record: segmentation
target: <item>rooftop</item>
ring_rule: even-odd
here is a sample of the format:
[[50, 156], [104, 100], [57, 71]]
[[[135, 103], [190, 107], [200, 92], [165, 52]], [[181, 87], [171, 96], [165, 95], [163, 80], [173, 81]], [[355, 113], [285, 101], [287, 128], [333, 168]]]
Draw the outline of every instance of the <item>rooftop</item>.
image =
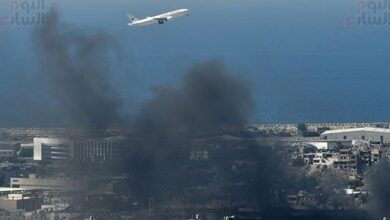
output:
[[390, 135], [390, 129], [380, 128], [368, 127], [365, 127], [361, 128], [354, 128], [346, 129], [330, 130], [323, 132], [322, 135], [333, 134], [339, 133], [356, 132], [360, 131], [367, 132], [374, 132], [385, 133], [389, 133]]

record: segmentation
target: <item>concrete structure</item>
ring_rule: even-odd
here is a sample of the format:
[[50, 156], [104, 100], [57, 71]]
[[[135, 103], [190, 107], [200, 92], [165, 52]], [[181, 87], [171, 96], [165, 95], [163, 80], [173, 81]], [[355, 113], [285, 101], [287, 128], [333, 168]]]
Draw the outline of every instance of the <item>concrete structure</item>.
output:
[[315, 156], [315, 153], [304, 153], [306, 154], [302, 154], [302, 156], [301, 156], [305, 164], [311, 164], [309, 165], [313, 164], [313, 160]]
[[21, 143], [20, 146], [22, 149], [33, 149], [34, 147], [34, 143]]
[[112, 137], [110, 138], [90, 139], [80, 140], [76, 140], [53, 138], [34, 138], [34, 160], [39, 161], [52, 162], [67, 161], [72, 160], [82, 162], [93, 162], [115, 160], [121, 157], [126, 153], [126, 149], [127, 145], [125, 144], [127, 139], [123, 137]]
[[12, 158], [16, 157], [17, 151], [20, 150], [20, 144], [7, 144], [1, 143], [0, 146], [0, 159], [5, 159]]
[[87, 185], [85, 181], [78, 181], [74, 180], [57, 178], [58, 179], [50, 178], [38, 178], [31, 174], [29, 178], [10, 178], [10, 184], [11, 188], [22, 188], [28, 190], [36, 190], [59, 191], [81, 191], [86, 189]]
[[42, 204], [43, 204], [43, 199], [32, 196], [21, 194], [9, 194], [6, 196], [0, 197], [0, 208], [3, 210], [10, 212], [14, 212], [18, 210], [31, 211], [40, 209]]
[[379, 162], [379, 161], [382, 157], [382, 153], [383, 153], [381, 149], [377, 148], [373, 149], [371, 151], [371, 162], [374, 163]]
[[321, 134], [321, 139], [329, 141], [352, 142], [352, 140], [370, 140], [371, 142], [382, 143], [390, 143], [390, 129], [380, 128], [364, 127], [366, 128], [356, 128], [348, 129], [332, 130], [326, 131]]
[[322, 141], [310, 141], [312, 142], [307, 142], [304, 144], [315, 147], [318, 150], [333, 150], [337, 148], [337, 144], [336, 142]]
[[19, 211], [16, 212], [10, 212], [5, 210], [1, 210], [0, 208], [0, 220], [24, 220], [26, 219], [24, 215], [24, 211], [17, 210]]
[[292, 194], [287, 196], [287, 202], [290, 207], [295, 208], [313, 207], [317, 206], [318, 203], [314, 195], [306, 192], [304, 191], [300, 191], [296, 194]]
[[328, 166], [328, 167], [332, 166], [335, 160], [335, 159], [332, 153], [316, 153], [314, 158], [313, 161], [313, 165], [316, 166]]
[[55, 160], [58, 161], [64, 160], [68, 160], [72, 154], [71, 150], [73, 149], [73, 141], [65, 139], [51, 138], [34, 138], [34, 154], [33, 159], [39, 161], [44, 161], [51, 162]]
[[13, 187], [15, 188], [9, 187], [0, 187], [0, 194], [9, 193], [21, 192], [26, 191], [31, 191], [33, 190], [29, 190], [25, 188], [19, 188]]
[[93, 162], [99, 160], [105, 161], [113, 158], [113, 151], [112, 142], [104, 140], [88, 140], [86, 141], [77, 141], [75, 142], [74, 151], [75, 151], [74, 158], [79, 161], [89, 161]]
[[350, 150], [351, 149], [341, 149], [338, 154], [336, 159], [333, 164], [336, 169], [344, 170], [345, 171], [354, 172], [354, 173], [358, 172], [359, 164], [360, 166], [360, 161], [359, 152]]

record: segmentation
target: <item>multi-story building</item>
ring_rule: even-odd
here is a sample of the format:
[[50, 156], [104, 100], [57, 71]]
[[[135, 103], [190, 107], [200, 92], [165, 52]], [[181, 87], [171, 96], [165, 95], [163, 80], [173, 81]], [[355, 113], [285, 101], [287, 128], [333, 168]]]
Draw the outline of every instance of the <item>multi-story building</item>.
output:
[[119, 159], [125, 155], [127, 146], [126, 138], [118, 137], [113, 137], [111, 138], [92, 139], [80, 140], [76, 140], [53, 138], [34, 138], [34, 160], [40, 161], [51, 162], [67, 161], [72, 160], [82, 162], [88, 162], [107, 161]]
[[39, 178], [34, 175], [31, 175], [27, 178], [10, 178], [10, 184], [11, 188], [22, 188], [28, 190], [36, 190], [59, 191], [79, 191], [84, 190], [87, 188], [87, 184], [85, 181], [81, 180], [74, 180], [59, 178]]
[[382, 157], [382, 151], [380, 147], [376, 148], [375, 148], [371, 150], [371, 159], [372, 163], [375, 163], [379, 161]]
[[73, 145], [73, 141], [67, 139], [51, 138], [34, 138], [34, 154], [33, 156], [34, 160], [48, 162], [57, 161], [69, 160], [72, 154]]
[[313, 160], [313, 165], [316, 166], [326, 166], [330, 167], [334, 162], [334, 155], [331, 153], [321, 152], [319, 153], [315, 153], [315, 156]]
[[335, 168], [346, 171], [354, 172], [358, 172], [359, 161], [360, 161], [358, 153], [359, 152], [353, 151], [350, 149], [341, 149], [338, 154], [337, 158], [334, 162], [333, 164]]
[[18, 210], [29, 211], [31, 211], [39, 209], [43, 202], [43, 199], [32, 195], [20, 194], [10, 194], [0, 197], [0, 206], [2, 210], [9, 212], [14, 212]]
[[0, 159], [7, 159], [16, 157], [17, 151], [20, 150], [20, 144], [10, 144], [0, 143]]

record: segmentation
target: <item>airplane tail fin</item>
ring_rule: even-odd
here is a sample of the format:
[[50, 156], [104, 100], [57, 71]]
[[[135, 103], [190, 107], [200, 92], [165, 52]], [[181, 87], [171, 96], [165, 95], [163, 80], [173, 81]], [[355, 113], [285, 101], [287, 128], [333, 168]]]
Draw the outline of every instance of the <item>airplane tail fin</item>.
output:
[[135, 21], [140, 20], [138, 18], [134, 16], [129, 13], [127, 13], [127, 15], [129, 19], [129, 23], [133, 23]]

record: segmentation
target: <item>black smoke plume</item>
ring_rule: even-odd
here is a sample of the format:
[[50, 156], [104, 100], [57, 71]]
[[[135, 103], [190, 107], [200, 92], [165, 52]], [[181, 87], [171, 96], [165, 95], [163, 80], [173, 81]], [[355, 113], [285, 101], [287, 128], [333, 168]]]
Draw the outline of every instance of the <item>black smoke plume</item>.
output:
[[390, 189], [389, 185], [390, 181], [390, 163], [389, 159], [383, 159], [382, 161], [370, 169], [367, 177], [367, 181], [368, 189], [370, 193], [369, 198], [369, 209], [370, 213], [373, 217], [373, 219], [381, 219], [384, 217], [390, 218]]
[[70, 26], [60, 21], [60, 17], [58, 12], [52, 8], [47, 14], [47, 22], [45, 26], [35, 28], [33, 35], [33, 41], [37, 49], [38, 54], [41, 61], [42, 71], [45, 80], [47, 78], [49, 86], [63, 111], [70, 120], [72, 125], [103, 129], [119, 121], [119, 115], [120, 101], [117, 97], [114, 90], [109, 83], [109, 79], [111, 60], [110, 55], [114, 55], [117, 51], [117, 46], [115, 40], [106, 33], [95, 31], [90, 32], [82, 29]]
[[225, 126], [241, 126], [246, 123], [252, 110], [252, 101], [250, 85], [244, 80], [238, 76], [228, 74], [223, 64], [217, 61], [211, 61], [192, 65], [185, 74], [183, 82], [178, 87], [161, 87], [156, 89], [154, 97], [149, 101], [145, 103], [137, 116], [135, 123], [137, 129], [141, 130], [147, 134], [166, 131], [180, 131], [191, 132], [205, 130], [216, 130]]
[[[132, 131], [137, 131], [142, 140], [139, 145], [129, 145], [126, 163], [120, 165], [128, 175], [133, 177], [129, 190], [140, 199], [146, 199], [153, 197], [160, 201], [169, 200], [172, 195], [182, 195], [183, 189], [189, 186], [197, 186], [202, 181], [191, 175], [192, 168], [197, 172], [201, 172], [198, 165], [194, 167], [183, 162], [188, 162], [190, 146], [195, 138], [218, 137], [222, 130], [239, 129], [249, 121], [253, 108], [251, 85], [239, 75], [229, 73], [221, 62], [209, 61], [195, 64], [187, 69], [181, 82], [174, 86], [165, 86], [154, 89], [154, 97], [144, 103], [131, 124]], [[116, 44], [109, 35], [99, 32], [90, 32], [71, 27], [60, 22], [59, 15], [54, 9], [47, 14], [47, 25], [34, 31], [34, 38], [42, 63], [43, 74], [49, 79], [50, 86], [64, 110], [76, 125], [104, 128], [119, 120], [120, 103], [113, 88], [109, 85], [107, 75], [110, 71], [110, 63], [109, 54], [115, 53]], [[238, 199], [253, 200], [262, 207], [268, 206], [278, 192], [273, 189], [277, 186], [282, 185], [283, 181], [275, 182], [279, 176], [281, 167], [276, 169], [273, 163], [271, 148], [261, 148], [257, 142], [251, 141], [245, 154], [258, 163], [255, 174], [242, 176], [249, 184], [244, 192], [224, 188], [223, 183], [216, 181], [218, 188], [231, 194], [237, 194]], [[223, 170], [217, 173], [228, 173], [237, 155], [227, 153], [225, 157], [217, 158], [214, 167], [207, 167], [208, 170]], [[204, 194], [192, 196], [189, 201], [201, 201], [211, 195]]]
[[180, 158], [184, 158], [191, 140], [198, 132], [216, 132], [225, 127], [235, 127], [245, 125], [252, 111], [252, 101], [250, 85], [239, 76], [230, 74], [221, 62], [215, 61], [210, 61], [192, 65], [184, 74], [184, 78], [179, 85], [170, 87], [160, 87], [156, 90], [153, 98], [145, 103], [136, 116], [133, 125], [135, 130], [139, 132], [144, 139], [142, 147], [133, 152], [128, 167], [135, 176], [135, 180], [139, 180], [133, 188], [142, 188], [138, 192], [155, 194], [162, 191], [164, 184], [168, 185], [182, 181], [178, 165]]

